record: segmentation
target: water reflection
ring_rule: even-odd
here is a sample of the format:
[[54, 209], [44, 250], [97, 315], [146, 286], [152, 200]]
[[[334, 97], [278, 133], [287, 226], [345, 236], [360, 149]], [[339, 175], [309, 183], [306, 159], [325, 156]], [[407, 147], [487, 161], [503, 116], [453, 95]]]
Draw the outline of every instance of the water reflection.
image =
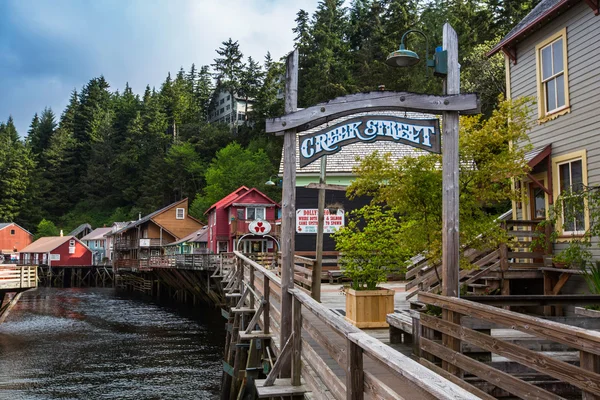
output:
[[39, 399], [211, 399], [218, 397], [221, 374], [222, 347], [224, 343], [223, 320], [214, 309], [206, 307], [201, 316], [184, 313], [134, 298], [116, 294], [110, 289], [44, 289], [24, 295], [5, 323], [0, 326], [0, 399], [22, 400]]

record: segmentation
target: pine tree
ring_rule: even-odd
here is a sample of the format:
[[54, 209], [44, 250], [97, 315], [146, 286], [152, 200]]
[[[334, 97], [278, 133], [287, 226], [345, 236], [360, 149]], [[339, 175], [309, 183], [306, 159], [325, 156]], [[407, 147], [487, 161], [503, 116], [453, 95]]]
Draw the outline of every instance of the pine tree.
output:
[[226, 90], [233, 99], [240, 91], [242, 77], [244, 68], [243, 59], [243, 55], [240, 51], [238, 41], [233, 42], [230, 37], [227, 42], [222, 42], [223, 46], [216, 50], [217, 53], [220, 57], [214, 59], [214, 63], [212, 65], [215, 72], [214, 75], [218, 83], [218, 89]]
[[27, 195], [27, 191], [30, 183], [30, 176], [35, 164], [32, 159], [30, 151], [20, 139], [11, 116], [5, 124], [0, 122], [0, 221], [12, 221], [16, 219], [22, 211], [22, 206]]

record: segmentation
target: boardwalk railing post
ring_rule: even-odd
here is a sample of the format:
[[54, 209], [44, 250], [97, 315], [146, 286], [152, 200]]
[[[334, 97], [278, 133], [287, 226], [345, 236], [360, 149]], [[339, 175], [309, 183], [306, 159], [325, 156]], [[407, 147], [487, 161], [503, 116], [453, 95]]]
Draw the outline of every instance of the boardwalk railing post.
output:
[[346, 339], [347, 348], [346, 371], [346, 400], [364, 400], [364, 382], [363, 359], [363, 349], [349, 339]]
[[265, 306], [263, 312], [263, 333], [268, 334], [270, 330], [270, 281], [267, 276], [263, 274], [263, 297], [265, 302]]
[[[583, 369], [600, 374], [600, 356], [595, 354], [589, 353], [584, 351], [580, 351], [580, 367]], [[600, 400], [600, 396], [584, 391], [583, 390], [582, 396], [582, 400]]]
[[302, 347], [302, 303], [293, 296], [293, 340], [291, 374], [291, 382], [293, 386], [299, 386], [301, 383], [301, 373], [302, 365], [301, 361]]

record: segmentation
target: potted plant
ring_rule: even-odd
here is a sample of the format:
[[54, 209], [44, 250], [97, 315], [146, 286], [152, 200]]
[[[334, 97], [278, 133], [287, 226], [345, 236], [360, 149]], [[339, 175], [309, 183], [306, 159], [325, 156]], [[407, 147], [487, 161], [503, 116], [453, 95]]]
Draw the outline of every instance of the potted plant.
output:
[[394, 213], [378, 206], [369, 205], [353, 212], [354, 218], [348, 221], [348, 225], [335, 232], [336, 248], [340, 253], [340, 264], [345, 276], [351, 279], [350, 287], [345, 290], [346, 298], [346, 320], [361, 328], [375, 328], [388, 327], [386, 320], [386, 315], [394, 311], [394, 299], [395, 291], [377, 286], [387, 281], [388, 275], [404, 268], [407, 256], [395, 240], [399, 228]]

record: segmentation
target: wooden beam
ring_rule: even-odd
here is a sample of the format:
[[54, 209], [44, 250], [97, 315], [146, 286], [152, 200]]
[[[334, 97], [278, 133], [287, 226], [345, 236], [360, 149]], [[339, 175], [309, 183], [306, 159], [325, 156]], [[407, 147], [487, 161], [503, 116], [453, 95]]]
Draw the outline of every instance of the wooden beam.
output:
[[326, 177], [327, 155], [321, 157], [320, 164], [320, 174], [319, 185], [321, 186], [318, 191], [318, 222], [316, 240], [316, 262], [313, 266], [311, 277], [311, 294], [314, 299], [319, 302], [321, 301], [321, 277], [323, 254], [324, 222], [325, 217], [324, 214], [326, 189], [322, 186], [326, 186]]
[[[444, 144], [442, 154], [443, 191], [442, 216], [443, 221], [442, 242], [442, 294], [446, 296], [457, 297], [459, 293], [459, 282], [458, 278], [460, 249], [459, 240], [459, 163], [458, 144], [459, 116], [457, 111], [444, 111], [443, 116], [443, 126]], [[458, 38], [456, 33], [449, 23], [445, 23], [443, 29], [443, 47], [448, 53], [448, 72], [446, 80], [446, 93], [450, 95], [456, 95], [460, 93], [460, 74], [458, 62]]]
[[[281, 268], [281, 300], [280, 343], [286, 343], [292, 334], [292, 296], [288, 291], [294, 287], [294, 259], [295, 243], [294, 238], [295, 232], [296, 174], [296, 130], [285, 130], [284, 139], [283, 182], [281, 226], [281, 236], [280, 241], [282, 257]], [[286, 114], [293, 113], [297, 108], [298, 80], [298, 69], [299, 57], [298, 48], [287, 56], [286, 65], [285, 110]], [[291, 367], [289, 360], [285, 360], [282, 377], [290, 377]]]
[[295, 386], [300, 385], [302, 364], [301, 360], [302, 352], [302, 305], [295, 297], [293, 300], [293, 306], [292, 333], [293, 337], [291, 353], [291, 384]]
[[480, 102], [477, 94], [449, 94], [444, 96], [410, 93], [406, 92], [378, 91], [377, 92], [361, 93], [344, 96], [291, 113], [286, 112], [284, 116], [266, 120], [266, 132], [280, 135], [284, 130], [295, 129], [300, 132], [310, 129], [341, 117], [363, 112], [388, 111], [413, 111], [434, 114], [450, 111], [465, 114], [478, 114], [480, 110]]
[[283, 367], [289, 363], [290, 354], [292, 350], [293, 332], [288, 339], [284, 346], [281, 350], [276, 361], [268, 375], [264, 383], [264, 386], [272, 386], [277, 378], [279, 374], [283, 372]]
[[449, 373], [443, 369], [431, 362], [423, 358], [420, 358], [419, 362], [423, 365], [466, 390], [482, 399], [487, 400], [496, 400], [496, 398], [490, 395], [474, 386], [459, 378]]
[[460, 339], [475, 346], [507, 358], [534, 370], [562, 381], [586, 391], [600, 395], [600, 374], [588, 371], [566, 362], [557, 360], [541, 353], [524, 348], [518, 345], [500, 340], [489, 335], [472, 330], [429, 315], [423, 314], [421, 318], [421, 324], [435, 330]]
[[[517, 313], [463, 299], [447, 298], [442, 296], [421, 292], [418, 297], [419, 301], [428, 304], [451, 310], [462, 314], [471, 316], [482, 320], [507, 326], [513, 329], [539, 337], [551, 340], [574, 347], [581, 350], [600, 355], [600, 332], [592, 331], [562, 324], [527, 315]], [[568, 297], [566, 295], [550, 297]], [[474, 297], [491, 297], [489, 296], [470, 296]], [[505, 297], [521, 297], [519, 296], [501, 296]], [[542, 298], [547, 296], [537, 296]]]
[[545, 186], [529, 173], [527, 173], [527, 177], [537, 186], [542, 189], [546, 193], [550, 196], [552, 196], [553, 195], [550, 189], [546, 188]]
[[593, 11], [596, 16], [600, 15], [600, 0], [585, 0], [588, 5]]
[[558, 295], [560, 291], [572, 275], [567, 273], [562, 273], [559, 278], [558, 281], [554, 287], [553, 286], [552, 293], [554, 295]]
[[363, 349], [348, 339], [346, 341], [346, 345], [348, 353], [346, 365], [346, 400], [364, 400], [364, 384], [363, 361]]
[[447, 348], [428, 339], [422, 338], [421, 343], [422, 350], [426, 351], [446, 361], [454, 363], [458, 367], [473, 374], [486, 381], [519, 397], [526, 399], [566, 400], [560, 396], [551, 393], [532, 384], [528, 383], [476, 360]]
[[306, 188], [313, 189], [322, 189], [329, 190], [342, 191], [346, 191], [348, 187], [343, 185], [330, 184], [322, 183], [309, 183], [306, 187]]

